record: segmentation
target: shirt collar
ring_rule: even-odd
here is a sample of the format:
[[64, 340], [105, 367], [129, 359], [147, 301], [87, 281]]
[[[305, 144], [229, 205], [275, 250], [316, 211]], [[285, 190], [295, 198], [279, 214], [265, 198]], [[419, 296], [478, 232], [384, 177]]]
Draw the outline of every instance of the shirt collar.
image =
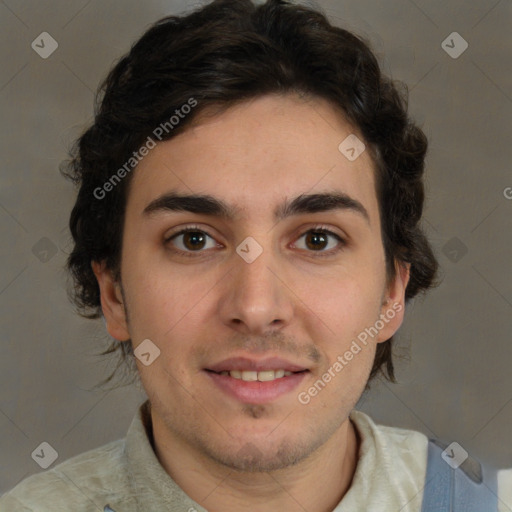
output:
[[130, 426], [126, 437], [125, 452], [127, 459], [127, 467], [130, 481], [131, 491], [141, 511], [154, 510], [185, 510], [194, 509], [198, 512], [208, 512], [191, 499], [174, 481], [159, 462], [154, 450], [154, 442], [151, 419], [151, 406], [148, 399], [140, 407]]
[[[126, 437], [125, 452], [130, 483], [131, 491], [140, 511], [155, 510], [194, 510], [198, 512], [208, 511], [192, 500], [173, 480], [160, 463], [154, 451], [154, 441], [151, 418], [151, 406], [148, 399], [140, 407], [130, 426]], [[382, 469], [393, 466], [387, 456], [385, 436], [380, 443], [376, 443], [377, 438], [382, 437], [377, 428], [370, 418], [361, 412], [353, 410], [350, 416], [360, 437], [359, 456], [355, 474], [350, 488], [333, 512], [340, 512], [354, 509], [350, 504], [357, 502], [360, 498], [373, 495], [376, 491], [376, 487], [389, 488], [389, 476], [386, 471], [379, 477], [384, 481], [378, 482], [379, 478], [369, 478], [376, 466]]]

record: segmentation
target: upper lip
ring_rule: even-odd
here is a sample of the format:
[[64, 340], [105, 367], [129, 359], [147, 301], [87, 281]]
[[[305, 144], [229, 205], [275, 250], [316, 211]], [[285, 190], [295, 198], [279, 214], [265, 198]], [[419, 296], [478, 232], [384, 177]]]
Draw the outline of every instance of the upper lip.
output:
[[307, 370], [308, 368], [299, 364], [293, 363], [282, 358], [273, 357], [262, 359], [252, 359], [244, 357], [232, 357], [209, 366], [205, 369], [218, 373], [225, 371], [234, 371], [232, 370], [245, 371], [283, 370], [287, 371], [296, 372]]

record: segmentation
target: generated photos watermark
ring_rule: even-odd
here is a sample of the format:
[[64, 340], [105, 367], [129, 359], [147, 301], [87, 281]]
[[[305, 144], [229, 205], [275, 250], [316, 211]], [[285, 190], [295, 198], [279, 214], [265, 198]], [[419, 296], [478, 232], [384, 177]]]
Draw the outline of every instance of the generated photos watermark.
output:
[[373, 326], [366, 328], [357, 335], [357, 339], [353, 340], [349, 348], [342, 355], [338, 355], [335, 361], [322, 376], [318, 379], [306, 390], [298, 394], [298, 400], [301, 404], [306, 405], [325, 388], [328, 383], [335, 378], [364, 347], [367, 346], [369, 337], [374, 338], [403, 308], [402, 303], [394, 303], [391, 308], [387, 309], [385, 313], [381, 314], [379, 319], [375, 322]]
[[156, 147], [156, 144], [164, 139], [165, 135], [169, 134], [192, 110], [198, 104], [197, 100], [192, 97], [179, 108], [175, 110], [174, 115], [171, 116], [168, 121], [163, 122], [153, 130], [152, 135], [149, 135], [146, 140], [138, 150], [133, 152], [131, 157], [100, 187], [94, 189], [93, 194], [96, 199], [101, 200], [105, 198], [108, 192], [110, 192], [141, 162], [144, 157], [148, 155], [150, 151]]

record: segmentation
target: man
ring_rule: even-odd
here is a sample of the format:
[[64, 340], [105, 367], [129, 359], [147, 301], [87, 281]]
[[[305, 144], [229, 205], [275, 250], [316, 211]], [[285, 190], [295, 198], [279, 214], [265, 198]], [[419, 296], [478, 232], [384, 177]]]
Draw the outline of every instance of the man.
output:
[[[85, 453], [22, 482], [0, 500], [1, 511], [236, 511], [420, 511], [434, 490], [427, 477], [428, 438], [417, 432], [379, 426], [353, 408], [370, 380], [380, 372], [393, 381], [392, 338], [403, 321], [406, 301], [433, 285], [438, 265], [419, 226], [424, 198], [422, 177], [427, 144], [424, 134], [407, 117], [405, 101], [381, 71], [368, 46], [353, 34], [333, 26], [318, 12], [277, 0], [256, 7], [247, 0], [217, 0], [187, 16], [164, 18], [148, 31], [109, 74], [94, 124], [81, 138], [68, 174], [81, 188], [69, 224], [76, 244], [67, 264], [75, 280], [75, 301], [84, 310], [105, 318], [107, 329], [124, 357], [133, 358], [149, 400], [139, 409], [126, 438]], [[498, 510], [511, 510], [501, 477]], [[492, 495], [492, 488], [480, 483], [483, 492]]]

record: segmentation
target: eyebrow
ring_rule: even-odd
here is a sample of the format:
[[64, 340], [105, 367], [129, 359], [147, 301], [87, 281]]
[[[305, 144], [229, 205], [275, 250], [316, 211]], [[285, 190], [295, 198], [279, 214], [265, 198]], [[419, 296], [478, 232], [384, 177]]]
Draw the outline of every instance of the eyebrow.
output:
[[[150, 202], [143, 210], [143, 214], [148, 216], [164, 212], [187, 212], [223, 218], [227, 220], [232, 220], [240, 213], [241, 209], [230, 205], [222, 200], [207, 194], [181, 194], [174, 192], [169, 192]], [[325, 212], [337, 210], [347, 210], [362, 216], [370, 225], [370, 218], [367, 210], [359, 201], [342, 192], [331, 192], [327, 193], [302, 194], [291, 200], [287, 200], [274, 210], [274, 218], [276, 222], [292, 216], [303, 214]]]

